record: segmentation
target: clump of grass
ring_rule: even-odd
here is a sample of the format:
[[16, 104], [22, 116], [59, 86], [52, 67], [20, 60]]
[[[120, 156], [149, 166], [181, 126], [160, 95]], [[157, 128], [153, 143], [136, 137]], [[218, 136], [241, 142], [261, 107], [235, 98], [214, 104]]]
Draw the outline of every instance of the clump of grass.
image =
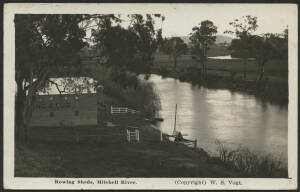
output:
[[71, 170], [67, 170], [64, 166], [62, 161], [62, 157], [59, 155], [54, 155], [50, 157], [48, 156], [37, 154], [33, 149], [32, 151], [32, 146], [24, 145], [23, 146], [17, 145], [15, 149], [15, 168], [14, 173], [15, 177], [37, 177], [41, 176], [48, 177], [63, 177], [67, 175], [71, 177], [74, 176], [75, 169]]
[[216, 141], [218, 156], [221, 162], [226, 164], [240, 171], [244, 176], [249, 177], [268, 177], [266, 178], [273, 177], [284, 177], [282, 178], [288, 177], [287, 169], [280, 160], [275, 159], [274, 157], [268, 156], [263, 156], [249, 150], [250, 149], [240, 147], [240, 148], [233, 150], [227, 147], [219, 141]]

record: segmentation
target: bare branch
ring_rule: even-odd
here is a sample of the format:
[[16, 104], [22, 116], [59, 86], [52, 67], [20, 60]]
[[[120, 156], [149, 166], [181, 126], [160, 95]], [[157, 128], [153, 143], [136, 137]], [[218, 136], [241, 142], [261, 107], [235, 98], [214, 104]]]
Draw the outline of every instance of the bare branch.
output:
[[49, 79], [47, 81], [55, 85], [60, 94], [65, 93], [65, 86], [64, 89], [62, 90], [59, 89], [59, 85], [55, 82]]

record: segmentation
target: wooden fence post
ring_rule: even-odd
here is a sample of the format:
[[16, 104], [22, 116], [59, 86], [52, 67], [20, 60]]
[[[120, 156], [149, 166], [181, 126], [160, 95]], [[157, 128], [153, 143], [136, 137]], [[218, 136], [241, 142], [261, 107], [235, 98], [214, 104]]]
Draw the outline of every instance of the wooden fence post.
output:
[[136, 138], [139, 143], [139, 130], [134, 131], [136, 132]]
[[130, 133], [128, 129], [126, 129], [127, 135], [127, 141], [130, 142]]
[[161, 143], [163, 141], [163, 137], [161, 129], [160, 131], [160, 139]]

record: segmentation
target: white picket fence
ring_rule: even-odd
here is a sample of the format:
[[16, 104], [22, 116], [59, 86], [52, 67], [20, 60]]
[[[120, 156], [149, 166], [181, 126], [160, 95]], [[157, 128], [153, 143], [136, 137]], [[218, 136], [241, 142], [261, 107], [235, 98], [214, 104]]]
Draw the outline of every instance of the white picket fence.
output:
[[125, 113], [123, 114], [128, 113], [134, 114], [139, 113], [139, 111], [132, 109], [127, 108], [113, 107], [111, 105], [111, 114], [118, 114], [122, 113], [120, 114]]
[[133, 131], [131, 131], [127, 129], [126, 132], [127, 130], [127, 140], [128, 142], [135, 141], [139, 142], [139, 131], [140, 130], [136, 129]]

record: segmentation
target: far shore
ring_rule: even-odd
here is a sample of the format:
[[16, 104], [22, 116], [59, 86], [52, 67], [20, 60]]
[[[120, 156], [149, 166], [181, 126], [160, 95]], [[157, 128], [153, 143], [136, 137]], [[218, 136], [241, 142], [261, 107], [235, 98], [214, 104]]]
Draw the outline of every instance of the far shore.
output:
[[254, 60], [249, 60], [247, 63], [247, 73], [246, 80], [243, 79], [243, 65], [241, 59], [220, 59], [208, 58], [207, 63], [207, 79], [203, 80], [201, 76], [201, 66], [193, 60], [190, 55], [185, 55], [178, 59], [176, 68], [174, 68], [172, 60], [165, 55], [161, 54], [157, 54], [151, 73], [160, 75], [163, 77], [169, 77], [177, 79], [184, 82], [189, 82], [193, 84], [215, 89], [228, 89], [234, 91], [239, 91], [254, 95], [262, 100], [283, 106], [287, 106], [288, 102], [288, 66], [287, 61], [281, 60], [271, 60], [266, 65], [265, 77], [262, 81], [258, 81], [259, 73], [257, 65]]

